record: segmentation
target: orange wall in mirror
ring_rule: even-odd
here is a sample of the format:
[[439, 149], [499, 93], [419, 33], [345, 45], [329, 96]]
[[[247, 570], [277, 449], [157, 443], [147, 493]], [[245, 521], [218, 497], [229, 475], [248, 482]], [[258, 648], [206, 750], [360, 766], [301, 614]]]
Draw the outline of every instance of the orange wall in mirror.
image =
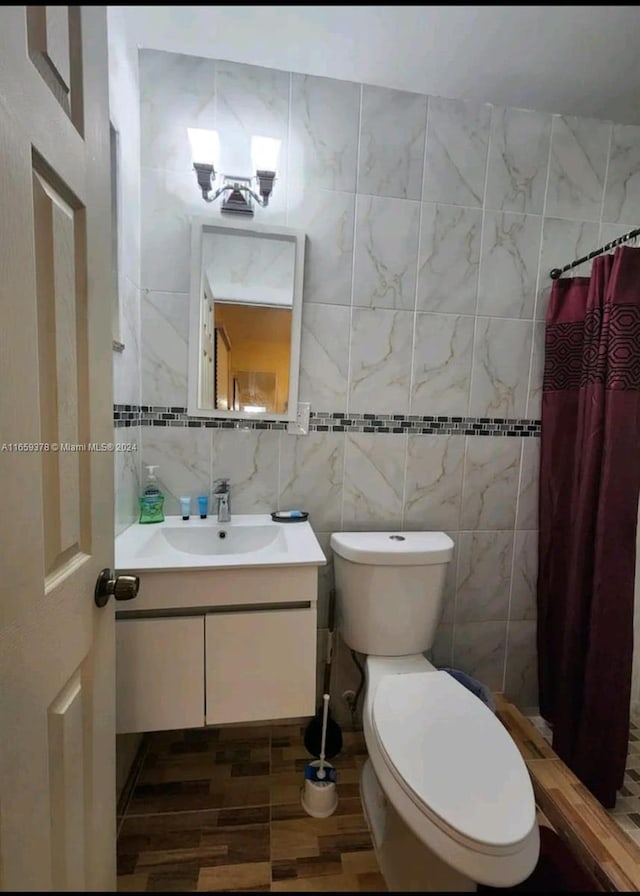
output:
[[224, 327], [230, 346], [230, 364], [232, 380], [237, 372], [248, 373], [275, 374], [275, 393], [271, 397], [271, 405], [265, 409], [273, 413], [283, 413], [287, 411], [289, 387], [291, 323], [292, 314], [291, 309], [233, 303], [215, 302], [215, 327]]

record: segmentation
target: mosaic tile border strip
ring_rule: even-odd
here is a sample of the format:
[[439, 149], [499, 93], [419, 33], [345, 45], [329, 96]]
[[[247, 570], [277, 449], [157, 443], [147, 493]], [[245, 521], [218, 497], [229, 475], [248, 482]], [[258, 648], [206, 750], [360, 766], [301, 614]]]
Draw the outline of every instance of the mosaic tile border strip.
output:
[[[342, 412], [313, 412], [310, 417], [310, 431], [332, 432], [393, 433], [519, 437], [540, 437], [540, 421], [528, 419], [489, 418], [454, 416], [437, 416], [402, 414], [377, 414], [369, 413], [349, 414]], [[115, 404], [114, 409], [114, 426], [118, 428], [134, 426], [180, 427], [222, 429], [287, 430], [287, 422], [273, 421], [230, 419], [215, 419], [188, 415], [184, 407]]]

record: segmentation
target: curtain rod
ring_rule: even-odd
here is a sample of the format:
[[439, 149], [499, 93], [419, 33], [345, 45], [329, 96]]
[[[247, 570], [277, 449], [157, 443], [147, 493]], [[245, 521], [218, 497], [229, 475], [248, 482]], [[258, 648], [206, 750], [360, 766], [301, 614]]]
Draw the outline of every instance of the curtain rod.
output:
[[592, 259], [621, 244], [635, 237], [640, 235], [640, 228], [637, 228], [608, 243], [601, 248], [594, 251], [589, 254], [570, 263], [561, 268], [555, 268], [550, 271], [550, 277], [555, 280], [559, 278], [564, 272], [568, 271], [581, 264]]

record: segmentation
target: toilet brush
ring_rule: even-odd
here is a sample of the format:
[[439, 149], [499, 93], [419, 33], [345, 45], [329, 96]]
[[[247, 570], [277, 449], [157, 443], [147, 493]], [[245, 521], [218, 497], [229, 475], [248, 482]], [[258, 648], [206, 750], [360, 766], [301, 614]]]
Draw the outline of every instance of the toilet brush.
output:
[[334, 812], [338, 801], [336, 786], [336, 770], [325, 758], [325, 749], [328, 709], [330, 695], [326, 692], [323, 696], [323, 720], [320, 758], [311, 762], [306, 765], [304, 775], [304, 786], [301, 790], [301, 803], [306, 812], [313, 817], [327, 817]]
[[[323, 780], [328, 776], [325, 768], [325, 754], [328, 714], [328, 710], [330, 698], [330, 694], [326, 693], [323, 696], [323, 714], [319, 763], [315, 774], [316, 780]], [[309, 767], [313, 769], [315, 764], [310, 762]]]
[[[324, 705], [319, 705], [314, 716], [309, 722], [304, 734], [304, 745], [308, 752], [315, 758], [319, 758], [321, 747], [321, 737], [324, 737], [324, 748], [325, 756], [331, 759], [337, 755], [342, 750], [343, 740], [341, 728], [338, 723], [334, 720], [330, 711], [325, 715], [325, 709]], [[329, 596], [327, 648], [324, 675], [323, 692], [327, 694], [330, 690], [331, 672], [335, 624], [336, 596], [335, 589], [331, 589]]]

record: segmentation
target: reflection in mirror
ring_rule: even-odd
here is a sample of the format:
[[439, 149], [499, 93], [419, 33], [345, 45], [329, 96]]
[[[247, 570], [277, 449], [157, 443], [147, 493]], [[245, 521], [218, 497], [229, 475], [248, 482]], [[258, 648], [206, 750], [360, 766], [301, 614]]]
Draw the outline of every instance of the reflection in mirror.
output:
[[289, 389], [291, 310], [287, 308], [276, 308], [254, 305], [215, 302], [214, 381], [214, 407], [221, 410], [246, 411], [256, 413], [286, 413]]
[[197, 219], [193, 222], [192, 265], [192, 315], [190, 356], [189, 412], [214, 416], [268, 417], [278, 419], [295, 419], [298, 376], [304, 234], [287, 228], [249, 227], [209, 224]]

